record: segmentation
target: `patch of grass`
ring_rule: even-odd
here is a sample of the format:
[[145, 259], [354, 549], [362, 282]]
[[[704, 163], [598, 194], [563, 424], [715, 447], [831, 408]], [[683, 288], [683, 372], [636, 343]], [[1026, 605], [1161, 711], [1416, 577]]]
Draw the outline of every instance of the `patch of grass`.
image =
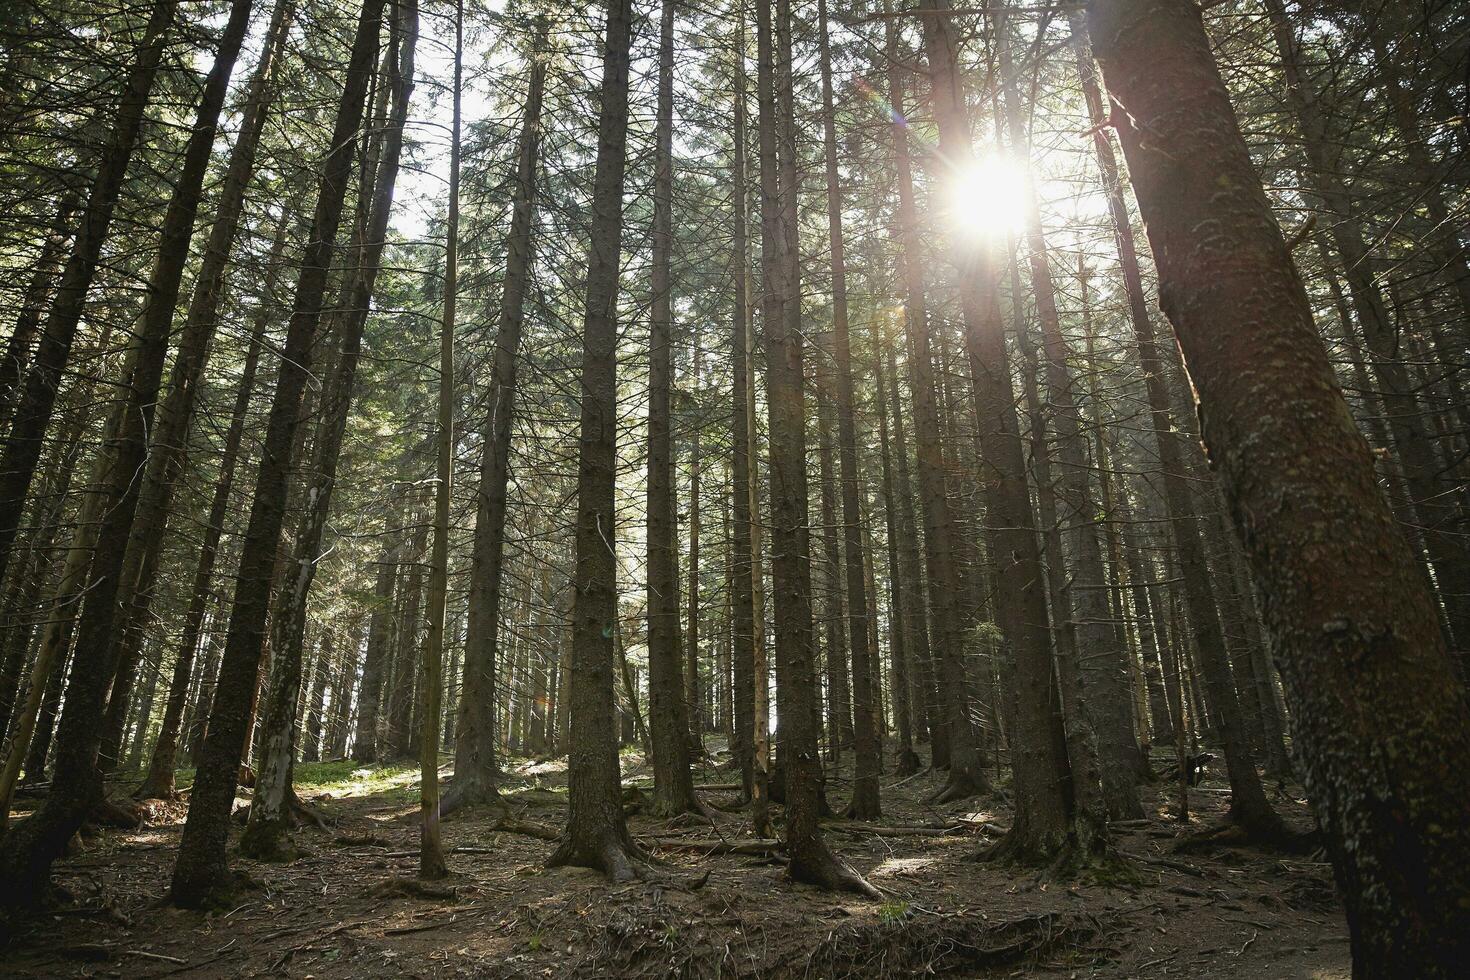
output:
[[906, 901], [898, 901], [885, 903], [879, 906], [878, 913], [880, 921], [886, 924], [899, 922], [905, 919], [910, 911], [910, 904]]
[[299, 795], [310, 796], [326, 793], [335, 798], [382, 796], [397, 802], [410, 802], [418, 798], [417, 786], [419, 774], [418, 766], [406, 764], [367, 765], [349, 760], [315, 763], [298, 763], [295, 768], [295, 787]]

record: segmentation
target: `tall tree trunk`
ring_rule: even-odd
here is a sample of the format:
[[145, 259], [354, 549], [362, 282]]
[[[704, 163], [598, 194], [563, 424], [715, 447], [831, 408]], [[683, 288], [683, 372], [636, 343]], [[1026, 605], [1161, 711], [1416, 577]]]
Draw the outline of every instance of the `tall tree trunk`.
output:
[[357, 205], [368, 217], [356, 242], [357, 265], [346, 278], [339, 303], [338, 329], [330, 337], [338, 344], [322, 394], [310, 468], [306, 473], [304, 503], [292, 547], [291, 560], [280, 570], [271, 615], [271, 669], [263, 715], [264, 735], [250, 817], [240, 843], [242, 853], [260, 858], [291, 850], [280, 841], [293, 818], [294, 792], [291, 788], [298, 699], [302, 691], [303, 648], [310, 591], [319, 566], [354, 388], [363, 335], [386, 240], [410, 99], [418, 31], [417, 0], [400, 0], [395, 6], [398, 17], [392, 28], [389, 79], [392, 107], [375, 149], [364, 156], [360, 187], [371, 192]]
[[[254, 320], [220, 460], [214, 495], [205, 525], [178, 648], [165, 713], [144, 780], [134, 795], [139, 799], [171, 799], [176, 795], [174, 773], [184, 706], [212, 586], [214, 567], [230, 506], [232, 487], [267, 325], [275, 307], [271, 302], [284, 262], [288, 218], [282, 217], [268, 259], [260, 306]], [[210, 698], [201, 698], [201, 710], [195, 710], [195, 719], [202, 723]], [[200, 691], [212, 689], [214, 672], [210, 669]]]
[[844, 619], [844, 583], [842, 558], [839, 543], [832, 428], [831, 372], [819, 362], [815, 372], [820, 490], [821, 535], [823, 547], [821, 570], [822, 620], [827, 664], [829, 737], [832, 759], [839, 759], [841, 750], [853, 743], [852, 677], [849, 671], [846, 626]]
[[[113, 680], [100, 758], [106, 768], [114, 757], [146, 627], [175, 488], [184, 471], [189, 429], [225, 289], [225, 279], [244, 207], [246, 191], [254, 173], [256, 151], [269, 111], [273, 82], [295, 12], [295, 0], [277, 0], [261, 55], [246, 91], [240, 133], [231, 152], [227, 172], [171, 370], [168, 389], [149, 438], [149, 450], [119, 580], [116, 602], [119, 612], [109, 643], [118, 645], [116, 674]], [[178, 288], [176, 281], [171, 289], [148, 298], [149, 326], [156, 330], [171, 328]], [[161, 260], [158, 272], [176, 280], [181, 276], [188, 243], [186, 239], [166, 270]], [[214, 106], [213, 118], [217, 119], [220, 106]]]
[[1263, 619], [1278, 651], [1308, 791], [1324, 829], [1346, 905], [1356, 975], [1458, 977], [1470, 952], [1464, 910], [1470, 902], [1470, 823], [1463, 818], [1470, 791], [1470, 716], [1448, 652], [1436, 626], [1431, 595], [1376, 485], [1372, 458], [1349, 413], [1313, 324], [1310, 305], [1249, 155], [1196, 5], [1185, 0], [1104, 0], [1091, 6], [1088, 18], [1108, 87], [1130, 115], [1118, 130], [1160, 275], [1161, 305], [1174, 325], [1200, 403], [1203, 436], [1261, 591]]
[[[456, 0], [452, 124], [451, 128], [449, 198], [447, 219], [444, 294], [440, 339], [434, 526], [430, 561], [427, 632], [422, 657], [421, 687], [425, 693], [420, 766], [420, 878], [434, 880], [448, 875], [440, 832], [439, 793], [439, 747], [448, 582], [448, 557], [455, 440], [454, 434], [455, 392], [453, 352], [457, 309], [459, 214], [463, 68], [463, 0]], [[416, 0], [409, 0], [408, 4], [417, 15]], [[411, 80], [411, 69], [401, 76]]]
[[[1149, 317], [1131, 224], [1107, 127], [1098, 81], [1091, 72], [1083, 71], [1083, 86], [1094, 128], [1093, 140], [1114, 228], [1134, 332], [1159, 455], [1165, 501], [1176, 546], [1190, 624], [1212, 706], [1218, 712], [1231, 788], [1230, 818], [1257, 839], [1279, 839], [1284, 831], [1279, 818], [1271, 808], [1250, 756], [1250, 748], [1235, 693], [1219, 615], [1212, 592], [1200, 530], [1194, 513], [1178, 432], [1171, 419], [1166, 370]], [[1088, 44], [1081, 19], [1073, 17], [1072, 25], [1076, 45]]]
[[500, 639], [500, 611], [511, 436], [513, 420], [518, 350], [522, 332], [525, 302], [533, 260], [533, 236], [546, 58], [540, 57], [547, 27], [539, 23], [532, 50], [525, 106], [517, 151], [517, 166], [499, 320], [491, 369], [490, 409], [482, 430], [482, 455], [471, 560], [464, 670], [455, 739], [454, 780], [440, 804], [443, 814], [459, 806], [495, 797], [496, 760], [495, 749], [496, 662]]
[[622, 244], [632, 0], [610, 0], [606, 24], [596, 170], [593, 192], [583, 339], [575, 594], [570, 694], [569, 812], [565, 834], [548, 864], [598, 868], [617, 881], [637, 876], [641, 853], [628, 833], [621, 805], [616, 733], [613, 722], [613, 633], [617, 629], [616, 556], [614, 550], [617, 404], [618, 274]]
[[[1087, 451], [1081, 429], [1074, 380], [1068, 365], [1069, 350], [1062, 333], [1048, 249], [1035, 182], [1028, 181], [1025, 193], [1025, 232], [1032, 290], [1042, 334], [1048, 403], [1055, 436], [1060, 478], [1057, 485], [1071, 561], [1070, 588], [1072, 630], [1082, 672], [1087, 716], [1096, 734], [1102, 782], [1109, 817], [1116, 819], [1138, 819], [1144, 816], [1138, 788], [1144, 767], [1133, 726], [1127, 652], [1114, 632], [1109, 600], [1110, 590], [1102, 552], [1097, 503], [1090, 484]], [[1002, 15], [995, 22], [1007, 124], [1013, 147], [1032, 155], [1010, 48], [1008, 16]]]
[[914, 729], [923, 730], [916, 720], [920, 713], [924, 693], [921, 681], [917, 681], [918, 665], [912, 662], [912, 594], [917, 588], [917, 582], [906, 581], [900, 556], [904, 532], [896, 497], [889, 433], [888, 381], [883, 360], [888, 346], [882, 334], [883, 319], [875, 316], [871, 322], [876, 398], [882, 477], [888, 580], [890, 683], [898, 741], [897, 775], [906, 777], [919, 771], [923, 764], [914, 749]]
[[[1012, 741], [1016, 804], [1015, 822], [999, 852], [1023, 860], [1052, 860], [1073, 842], [1086, 857], [1106, 842], [1105, 814], [1101, 812], [1095, 749], [1084, 717], [1071, 709], [1065, 734], [1057, 711], [1048, 612], [1034, 518], [1025, 481], [1025, 463], [1015, 408], [999, 301], [999, 264], [995, 242], [987, 236], [968, 250], [956, 234], [955, 255], [961, 275], [961, 301], [981, 455], [981, 481], [986, 511], [986, 539], [994, 560], [995, 612], [1011, 658]], [[925, 0], [924, 7], [936, 15], [923, 18], [940, 151], [958, 179], [972, 179], [969, 120], [956, 68], [958, 53], [952, 20], [939, 14], [949, 9], [947, 0]], [[1068, 702], [1076, 699], [1075, 664], [1064, 658], [1060, 664], [1061, 694]]]
[[264, 646], [264, 633], [292, 463], [292, 451], [311, 365], [333, 250], [381, 30], [383, 0], [365, 0], [360, 14], [329, 149], [323, 164], [313, 221], [297, 283], [278, 381], [266, 428], [218, 681], [203, 755], [194, 784], [171, 887], [171, 901], [183, 905], [201, 905], [228, 882], [225, 845], [239, 762], [248, 740], [247, 724]]
[[673, 181], [672, 134], [674, 0], [663, 0], [659, 41], [651, 253], [651, 290], [647, 497], [647, 593], [649, 680], [649, 708], [654, 774], [654, 812], [665, 817], [696, 810], [689, 756], [689, 705], [685, 702], [681, 652], [677, 529], [670, 405], [672, 397], [672, 193]]
[[774, 23], [769, 2], [758, 3], [762, 248], [765, 295], [762, 324], [767, 360], [773, 571], [780, 755], [785, 775], [786, 843], [791, 878], [821, 887], [875, 895], [877, 891], [828, 847], [819, 829], [821, 769], [813, 716], [816, 700], [815, 649], [810, 582], [803, 348], [801, 329], [799, 254], [797, 250], [797, 180], [790, 0], [777, 0]]

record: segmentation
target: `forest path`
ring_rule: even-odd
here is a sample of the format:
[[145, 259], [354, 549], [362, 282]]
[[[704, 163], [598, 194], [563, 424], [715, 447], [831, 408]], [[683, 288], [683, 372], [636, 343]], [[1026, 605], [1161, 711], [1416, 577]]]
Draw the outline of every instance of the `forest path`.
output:
[[[496, 813], [478, 807], [445, 821], [452, 878], [415, 893], [417, 783], [412, 769], [335, 763], [298, 766], [301, 793], [334, 823], [329, 829], [297, 832], [303, 858], [285, 866], [233, 860], [261, 885], [230, 911], [206, 915], [162, 907], [184, 807], [158, 807], [143, 830], [106, 833], [57, 866], [57, 880], [75, 899], [27, 925], [2, 954], [7, 976], [256, 977], [485, 976], [900, 977], [928, 970], [955, 976], [1346, 978], [1351, 975], [1346, 933], [1328, 867], [1319, 860], [1216, 847], [1205, 853], [1174, 854], [1181, 825], [1166, 819], [1118, 831], [1119, 847], [1139, 859], [1140, 884], [1069, 881], [967, 860], [1010, 821], [1003, 800], [975, 800], [934, 809], [922, 801], [942, 783], [942, 775], [883, 781], [885, 820], [875, 826], [837, 821], [828, 826], [835, 847], [889, 897], [882, 903], [820, 892], [788, 881], [781, 866], [765, 855], [701, 854], [694, 843], [720, 839], [708, 823], [677, 827], [635, 813], [629, 824], [668, 864], [665, 881], [616, 885], [589, 871], [542, 868], [550, 845], [536, 837], [493, 830]], [[509, 773], [507, 794], [518, 820], [558, 831], [564, 817], [564, 772], [560, 762], [521, 762]], [[1227, 795], [1221, 784], [1208, 781], [1191, 795], [1198, 826], [1218, 818]], [[741, 812], [723, 816], [717, 833], [730, 842], [747, 837]], [[849, 767], [828, 775], [834, 806], [845, 797]], [[625, 783], [647, 778], [641, 758], [625, 753]], [[1303, 803], [1278, 802], [1303, 829], [1311, 820]], [[736, 793], [718, 790], [705, 796], [717, 808], [736, 807]], [[708, 784], [737, 778], [723, 769], [700, 774]], [[1174, 790], [1160, 785], [1155, 813], [1164, 810]], [[894, 835], [896, 827], [937, 829]]]

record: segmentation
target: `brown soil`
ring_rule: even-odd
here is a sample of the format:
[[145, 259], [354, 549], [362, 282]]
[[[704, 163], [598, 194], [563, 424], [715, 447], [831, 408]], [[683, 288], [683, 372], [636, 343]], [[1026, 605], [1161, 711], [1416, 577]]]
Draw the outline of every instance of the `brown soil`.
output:
[[[332, 824], [296, 832], [303, 858], [286, 866], [232, 860], [259, 884], [228, 911], [203, 915], [161, 905], [183, 815], [183, 805], [154, 805], [142, 830], [105, 832], [56, 867], [56, 882], [71, 896], [18, 927], [3, 955], [5, 976], [242, 977], [906, 977], [930, 972], [958, 976], [1346, 978], [1351, 974], [1345, 929], [1324, 859], [1218, 845], [1176, 852], [1180, 840], [1219, 819], [1227, 792], [1213, 781], [1190, 793], [1197, 820], [1186, 828], [1164, 815], [1174, 791], [1161, 786], [1153, 823], [1119, 830], [1116, 838], [1137, 876], [1114, 869], [1074, 880], [970, 861], [1010, 820], [999, 797], [931, 808], [923, 802], [943, 781], [942, 774], [884, 783], [884, 822], [875, 825], [836, 821], [828, 825], [834, 847], [888, 896], [883, 902], [823, 893], [788, 881], [778, 856], [749, 843], [747, 828], [733, 791], [707, 792], [718, 820], [667, 823], [634, 813], [633, 834], [667, 863], [657, 880], [614, 886], [593, 872], [542, 867], [552, 845], [526, 832], [558, 828], [565, 814], [559, 766], [524, 764], [507, 783], [539, 787], [510, 794], [512, 820], [489, 808], [471, 808], [444, 824], [452, 878], [418, 887], [416, 809], [398, 794], [309, 800]], [[1303, 830], [1311, 819], [1302, 801], [1281, 794], [1276, 805]], [[827, 784], [834, 801], [845, 796], [844, 769]], [[702, 773], [707, 784], [735, 778], [725, 770]], [[627, 766], [626, 779], [647, 778], [636, 758]]]

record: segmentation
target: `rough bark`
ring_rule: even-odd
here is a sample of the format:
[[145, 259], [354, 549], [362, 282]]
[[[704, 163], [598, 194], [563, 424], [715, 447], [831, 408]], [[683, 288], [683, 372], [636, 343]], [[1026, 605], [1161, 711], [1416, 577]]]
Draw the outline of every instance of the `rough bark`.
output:
[[618, 274], [622, 242], [632, 9], [630, 0], [610, 0], [606, 22], [596, 170], [593, 189], [583, 342], [574, 614], [570, 678], [569, 803], [567, 823], [562, 840], [547, 862], [552, 866], [571, 865], [596, 868], [618, 881], [638, 876], [643, 857], [628, 833], [622, 809], [613, 704], [614, 633], [617, 628], [616, 556], [613, 550], [617, 411]]
[[1282, 670], [1306, 785], [1324, 829], [1346, 906], [1357, 976], [1459, 976], [1470, 950], [1464, 910], [1470, 903], [1470, 823], [1463, 818], [1470, 791], [1470, 716], [1446, 646], [1435, 625], [1434, 602], [1377, 487], [1370, 452], [1354, 425], [1312, 321], [1310, 305], [1252, 163], [1211, 51], [1198, 7], [1186, 0], [1110, 0], [1091, 7], [1089, 23], [1109, 89], [1129, 113], [1119, 128], [1134, 188], [1159, 269], [1162, 307], [1175, 327], [1201, 408], [1202, 432], [1261, 593], [1263, 618]]
[[[0, 844], [0, 878], [8, 895], [40, 896], [52, 865], [104, 791], [96, 758], [104, 734], [103, 711], [119, 653], [114, 625], [127, 541], [136, 512], [139, 490], [135, 475], [146, 462], [148, 437], [168, 348], [169, 335], [219, 117], [231, 74], [250, 21], [251, 0], [234, 0], [204, 85], [182, 163], [162, 224], [139, 323], [134, 326], [135, 346], [125, 402], [115, 434], [102, 451], [110, 460], [107, 477], [100, 486], [99, 527], [86, 596], [78, 622], [72, 675], [58, 729], [56, 768], [46, 802]], [[72, 295], [65, 280], [51, 317], [70, 320], [70, 299], [80, 315], [85, 283]], [[23, 420], [40, 418], [21, 411], [7, 451], [16, 444]], [[14, 486], [23, 494], [29, 483], [29, 474]], [[10, 541], [0, 529], [0, 548], [8, 549]], [[51, 373], [39, 364], [33, 377]], [[7, 524], [0, 504], [0, 525]], [[78, 236], [79, 249], [87, 230]], [[56, 324], [48, 323], [47, 338]]]
[[[1166, 369], [1149, 317], [1133, 233], [1112, 145], [1097, 83], [1083, 84], [1094, 129], [1093, 142], [1109, 204], [1129, 306], [1162, 471], [1164, 496], [1175, 544], [1192, 633], [1212, 705], [1218, 713], [1232, 791], [1230, 817], [1251, 835], [1263, 839], [1280, 839], [1283, 827], [1266, 799], [1260, 778], [1254, 767], [1235, 694], [1219, 616], [1211, 587], [1199, 528], [1195, 517], [1178, 433], [1171, 418]], [[1074, 34], [1083, 28], [1081, 19], [1073, 19]]]

